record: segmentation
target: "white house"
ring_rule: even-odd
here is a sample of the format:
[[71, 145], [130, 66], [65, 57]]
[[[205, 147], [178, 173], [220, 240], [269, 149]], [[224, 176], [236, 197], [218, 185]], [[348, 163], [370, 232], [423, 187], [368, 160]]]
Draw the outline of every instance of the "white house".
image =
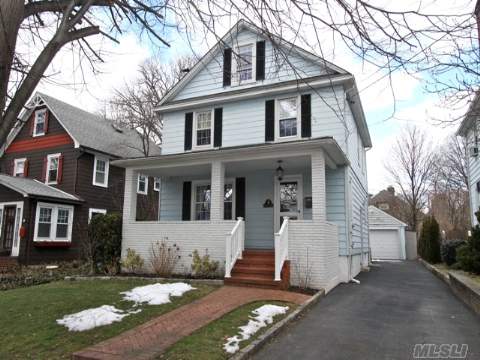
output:
[[[277, 37], [266, 36], [264, 31], [245, 21], [240, 21], [166, 94], [157, 110], [164, 120], [162, 155], [113, 162], [126, 168], [126, 176], [122, 254], [130, 247], [147, 259], [152, 242], [164, 239], [179, 246], [182, 260], [177, 271], [189, 271], [191, 260], [189, 256], [195, 248], [224, 264], [227, 282], [274, 286], [287, 279], [290, 264], [290, 283], [297, 284], [308, 277], [310, 287], [330, 289], [339, 283], [348, 281], [367, 265], [369, 248], [367, 175], [365, 151], [372, 145], [353, 74]], [[144, 185], [145, 175], [157, 177], [160, 191], [159, 221], [135, 222], [136, 194]]]
[[477, 92], [474, 99], [471, 104], [466, 115], [461, 123], [456, 135], [463, 137], [465, 139], [467, 146], [467, 160], [470, 207], [470, 213], [472, 224], [475, 225], [478, 223], [475, 213], [480, 210], [480, 154], [479, 156], [480, 140], [479, 136], [480, 128], [480, 93]]
[[369, 206], [369, 235], [371, 251], [371, 255], [373, 259], [398, 260], [406, 260], [406, 229], [407, 225], [401, 221], [385, 212], [373, 206]]

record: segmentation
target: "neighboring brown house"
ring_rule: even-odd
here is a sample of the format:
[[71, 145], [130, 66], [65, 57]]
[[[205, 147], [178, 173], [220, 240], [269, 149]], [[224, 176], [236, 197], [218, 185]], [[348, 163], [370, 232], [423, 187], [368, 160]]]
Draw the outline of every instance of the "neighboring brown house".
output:
[[471, 226], [470, 221], [469, 198], [468, 191], [462, 190], [457, 191], [443, 192], [436, 193], [431, 195], [429, 207], [431, 215], [434, 215], [439, 225], [443, 238], [447, 240], [454, 239], [465, 239], [467, 233]]
[[408, 206], [406, 202], [399, 197], [395, 192], [395, 188], [392, 186], [390, 186], [386, 189], [381, 191], [375, 195], [370, 197], [369, 201], [369, 205], [372, 205], [405, 223], [408, 223], [408, 219], [406, 215], [408, 210]]
[[[141, 138], [136, 131], [117, 127], [110, 121], [38, 92], [33, 98], [7, 143], [2, 149], [0, 161], [0, 256], [14, 258], [25, 264], [61, 261], [75, 259], [82, 255], [82, 241], [87, 238], [87, 230], [90, 219], [98, 213], [122, 212], [125, 174], [124, 169], [111, 165], [112, 160], [144, 156]], [[156, 184], [153, 178], [139, 176], [138, 189], [139, 216], [145, 219], [156, 219], [158, 215], [158, 191], [153, 191]], [[151, 143], [149, 155], [159, 155], [160, 149]]]

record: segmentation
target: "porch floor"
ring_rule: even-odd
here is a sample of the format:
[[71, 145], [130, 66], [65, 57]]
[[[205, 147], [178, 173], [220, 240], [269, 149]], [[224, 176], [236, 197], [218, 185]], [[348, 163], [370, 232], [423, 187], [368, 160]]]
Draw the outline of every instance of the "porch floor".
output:
[[301, 304], [308, 300], [310, 296], [303, 294], [276, 290], [225, 286], [213, 292], [201, 299], [158, 317], [118, 336], [73, 354], [72, 358], [78, 360], [90, 360], [151, 359], [157, 358], [169, 347], [181, 339], [242, 305], [255, 301], [272, 300], [291, 302]]

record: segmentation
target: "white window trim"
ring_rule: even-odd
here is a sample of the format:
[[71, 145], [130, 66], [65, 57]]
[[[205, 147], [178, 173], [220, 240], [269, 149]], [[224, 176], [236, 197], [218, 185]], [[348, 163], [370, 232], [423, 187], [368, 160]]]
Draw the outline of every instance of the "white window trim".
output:
[[[137, 194], [147, 195], [148, 193], [148, 176], [143, 174], [139, 173], [137, 179]], [[145, 178], [145, 191], [140, 191], [140, 186], [139, 188], [140, 182], [140, 176], [146, 177]]]
[[45, 118], [46, 120], [46, 115], [47, 109], [45, 108], [43, 109], [39, 109], [34, 111], [34, 124], [32, 136], [35, 137], [44, 136], [45, 134], [45, 120], [44, 122], [44, 126], [43, 133], [36, 133], [37, 129], [37, 113], [45, 113]]
[[[34, 242], [72, 242], [73, 215], [74, 217], [74, 207], [70, 205], [57, 204], [51, 203], [46, 203], [38, 202], [36, 208], [35, 224], [34, 235]], [[50, 236], [47, 238], [42, 237], [38, 237], [38, 230], [39, 222], [40, 208], [48, 208], [52, 209], [52, 214], [50, 232]], [[58, 216], [58, 209], [65, 209], [69, 211], [67, 238], [57, 238], [56, 236]]]
[[[108, 186], [109, 172], [109, 159], [106, 157], [99, 156], [95, 155], [94, 159], [94, 163], [93, 174], [92, 183], [94, 186], [98, 186], [107, 188]], [[105, 163], [105, 181], [106, 182], [102, 183], [96, 181], [97, 163], [97, 160], [104, 161]]]
[[89, 209], [88, 222], [90, 222], [92, 218], [93, 213], [107, 214], [107, 210], [106, 209], [90, 208]]
[[[232, 50], [231, 78], [231, 86], [237, 86], [254, 83], [256, 82], [256, 43], [246, 42], [248, 43], [241, 43], [236, 45]], [[239, 52], [239, 48], [248, 45], [252, 46], [252, 79], [248, 80], [244, 80], [240, 81], [239, 76], [237, 72], [237, 59]]]
[[47, 159], [45, 179], [45, 184], [50, 185], [54, 185], [58, 183], [58, 180], [59, 162], [58, 160], [57, 175], [55, 181], [49, 181], [49, 172], [50, 164], [52, 159], [56, 158], [60, 159], [61, 155], [61, 153], [57, 153], [55, 154], [51, 154], [47, 155]]
[[[275, 141], [279, 142], [284, 141], [289, 141], [301, 138], [301, 130], [302, 132], [301, 125], [301, 106], [300, 95], [296, 96], [285, 96], [279, 97], [275, 99]], [[280, 129], [279, 125], [280, 117], [280, 108], [279, 104], [281, 100], [289, 99], [292, 98], [296, 98], [297, 102], [297, 118], [296, 116], [297, 123], [297, 135], [293, 136], [286, 136], [280, 137]]]
[[[191, 204], [190, 221], [209, 221], [211, 220], [196, 220], [196, 192], [197, 186], [207, 185], [211, 185], [211, 180], [192, 180], [191, 199]], [[236, 207], [236, 197], [235, 180], [236, 179], [232, 178], [225, 179], [224, 185], [228, 184], [232, 184], [232, 220], [236, 219], [235, 209]], [[224, 197], [224, 190], [222, 194], [223, 199]], [[222, 218], [223, 220], [223, 213]], [[212, 192], [212, 187], [211, 190]]]
[[154, 183], [153, 190], [159, 192], [160, 192], [161, 184], [161, 178], [157, 177], [154, 178]]
[[14, 164], [13, 175], [16, 176], [17, 176], [17, 170], [18, 164], [23, 162], [24, 164], [24, 169], [22, 173], [22, 176], [25, 176], [25, 163], [27, 159], [25, 158], [20, 158], [18, 159], [14, 159]]
[[[193, 122], [192, 146], [193, 151], [194, 150], [211, 149], [213, 148], [214, 138], [214, 110], [213, 108], [211, 109], [206, 109], [195, 111], [193, 114], [194, 117]], [[197, 145], [197, 114], [200, 113], [208, 112], [210, 111], [211, 113], [211, 135], [210, 144], [206, 145]]]

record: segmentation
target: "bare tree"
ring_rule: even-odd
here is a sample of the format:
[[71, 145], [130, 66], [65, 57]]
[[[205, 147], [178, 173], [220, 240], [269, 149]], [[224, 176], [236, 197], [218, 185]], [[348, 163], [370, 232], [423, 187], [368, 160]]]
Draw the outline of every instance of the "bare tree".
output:
[[409, 209], [408, 220], [408, 224], [411, 229], [416, 230], [423, 210], [425, 210], [428, 203], [428, 193], [433, 170], [434, 158], [431, 145], [428, 141], [426, 134], [416, 127], [407, 127], [399, 137], [393, 147], [391, 155], [388, 162], [385, 166], [393, 180], [400, 189], [403, 198], [408, 204]]
[[114, 97], [109, 101], [108, 112], [106, 115], [110, 117], [121, 125], [137, 130], [142, 140], [143, 146], [143, 153], [147, 156], [150, 152], [150, 145], [152, 141], [159, 145], [161, 144], [163, 123], [161, 118], [156, 114], [155, 109], [164, 95], [175, 83], [181, 79], [196, 62], [195, 57], [182, 57], [170, 64], [161, 64], [158, 59], [152, 58], [147, 60], [139, 66], [138, 78], [132, 82], [124, 84], [123, 88], [115, 90]]
[[[191, 43], [193, 34], [197, 43], [202, 34], [207, 38], [221, 39], [227, 27], [242, 18], [258, 25], [276, 48], [279, 61], [288, 64], [300, 80], [302, 73], [291, 60], [291, 44], [301, 45], [324, 58], [330, 57], [340, 43], [366, 63], [376, 66], [378, 70], [370, 83], [365, 85], [362, 91], [396, 71], [403, 71], [415, 75], [427, 73], [431, 91], [440, 92], [454, 100], [462, 99], [479, 86], [480, 67], [476, 21], [469, 3], [450, 11], [436, 12], [438, 1], [399, 5], [393, 2], [383, 6], [376, 5], [373, 1], [361, 0], [350, 1], [340, 0], [313, 1], [309, 0], [207, 0], [201, 2], [186, 0], [1, 0], [0, 8], [0, 144], [4, 143], [27, 101], [42, 78], [53, 59], [66, 44], [70, 46], [73, 54], [78, 54], [94, 69], [97, 62], [103, 61], [101, 48], [90, 39], [97, 34], [115, 42], [118, 34], [128, 30], [147, 35], [158, 44], [170, 45], [166, 38], [184, 32]], [[339, 117], [343, 115], [342, 102], [338, 99], [332, 108]], [[281, 42], [280, 37], [287, 37], [292, 43]], [[324, 46], [329, 39], [330, 49]], [[18, 47], [20, 41], [26, 46]]]

